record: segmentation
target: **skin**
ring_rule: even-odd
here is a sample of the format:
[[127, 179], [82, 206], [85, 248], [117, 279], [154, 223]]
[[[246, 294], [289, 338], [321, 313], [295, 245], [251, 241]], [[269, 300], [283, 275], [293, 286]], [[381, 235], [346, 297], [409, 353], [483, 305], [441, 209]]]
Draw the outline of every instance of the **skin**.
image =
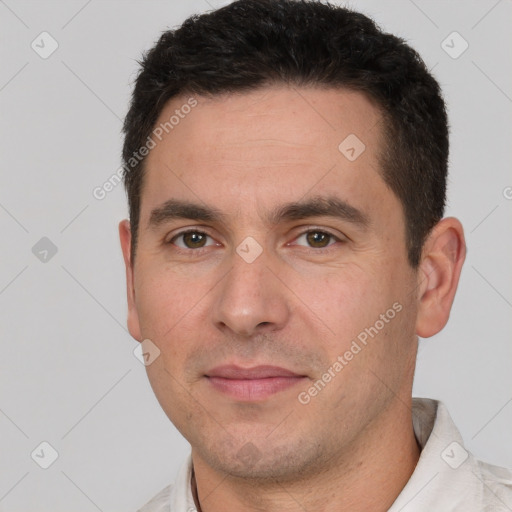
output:
[[[119, 233], [126, 266], [129, 332], [137, 340], [150, 339], [162, 353], [146, 370], [153, 389], [165, 413], [190, 443], [200, 503], [203, 512], [258, 511], [385, 511], [391, 506], [413, 472], [420, 453], [412, 428], [411, 397], [418, 336], [429, 337], [441, 330], [447, 322], [465, 254], [463, 230], [456, 218], [445, 218], [435, 226], [425, 244], [419, 269], [412, 269], [407, 259], [404, 216], [401, 204], [380, 176], [378, 156], [383, 130], [379, 108], [362, 94], [343, 90], [270, 86], [248, 93], [196, 98], [199, 104], [147, 155], [136, 261], [131, 262], [129, 221], [120, 222]], [[220, 364], [236, 364], [245, 368], [269, 363], [305, 376], [295, 384], [260, 401], [237, 400], [218, 391], [204, 375]], [[364, 225], [324, 215], [268, 224], [268, 213], [289, 202], [333, 195], [361, 211], [369, 221]], [[397, 302], [403, 307], [306, 405], [297, 400], [300, 392], [308, 390], [350, 348], [352, 341]], [[148, 227], [151, 211], [169, 199], [185, 200], [219, 209], [226, 217], [220, 222], [201, 222], [191, 219], [173, 219], [154, 228]], [[356, 134], [367, 148], [355, 161], [349, 161], [337, 147], [350, 134]], [[250, 264], [235, 251], [247, 236], [256, 240], [263, 252]], [[208, 234], [199, 250], [187, 237], [174, 237], [186, 227]], [[157, 123], [164, 122], [188, 99], [188, 95], [170, 100]], [[318, 231], [334, 235], [325, 239]]]

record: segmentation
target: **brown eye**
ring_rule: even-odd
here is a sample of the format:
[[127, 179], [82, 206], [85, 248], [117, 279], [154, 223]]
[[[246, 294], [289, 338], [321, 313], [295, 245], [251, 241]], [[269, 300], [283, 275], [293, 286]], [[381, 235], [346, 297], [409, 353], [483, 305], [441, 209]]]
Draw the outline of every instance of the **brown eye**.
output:
[[197, 249], [202, 248], [206, 246], [207, 239], [210, 238], [207, 234], [199, 231], [186, 231], [178, 234], [168, 242], [174, 244], [183, 249]]
[[191, 232], [183, 234], [183, 241], [187, 247], [192, 248], [203, 247], [205, 243], [206, 239], [206, 235], [196, 232]]
[[323, 248], [328, 246], [330, 241], [334, 237], [328, 233], [323, 232], [319, 231], [311, 231], [305, 234], [308, 243], [311, 247], [318, 248]]
[[333, 235], [324, 231], [312, 230], [314, 231], [307, 231], [301, 235], [297, 238], [297, 242], [302, 239], [310, 247], [317, 249], [322, 249], [325, 247], [327, 247], [338, 239]]

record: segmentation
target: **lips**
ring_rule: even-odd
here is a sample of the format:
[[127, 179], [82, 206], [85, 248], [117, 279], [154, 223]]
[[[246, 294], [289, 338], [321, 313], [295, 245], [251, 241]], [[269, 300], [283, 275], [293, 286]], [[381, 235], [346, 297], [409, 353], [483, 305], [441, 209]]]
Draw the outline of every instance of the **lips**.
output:
[[274, 366], [264, 365], [248, 368], [244, 368], [234, 365], [227, 365], [223, 366], [217, 367], [207, 373], [207, 377], [219, 377], [227, 379], [247, 379], [245, 380], [261, 379], [277, 377], [299, 377], [299, 375], [286, 369]]
[[227, 365], [217, 367], [207, 372], [206, 377], [209, 383], [213, 388], [216, 391], [229, 396], [239, 401], [251, 402], [264, 400], [303, 381], [306, 377], [280, 367], [265, 365], [257, 366], [249, 368], [245, 368], [234, 365]]

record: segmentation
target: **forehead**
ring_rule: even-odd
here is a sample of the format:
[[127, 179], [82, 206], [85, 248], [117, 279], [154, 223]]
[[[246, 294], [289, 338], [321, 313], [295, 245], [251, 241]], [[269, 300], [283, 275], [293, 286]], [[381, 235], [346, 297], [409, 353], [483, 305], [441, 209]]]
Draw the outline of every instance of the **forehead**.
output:
[[[333, 196], [333, 192], [344, 200], [350, 199], [371, 210], [375, 205], [363, 196], [389, 193], [380, 175], [378, 156], [382, 142], [382, 117], [376, 105], [360, 93], [347, 90], [273, 86], [241, 94], [227, 94], [211, 97], [185, 95], [174, 98], [165, 106], [155, 126], [160, 137], [152, 136], [155, 143], [145, 161], [146, 172], [141, 208], [141, 220], [153, 208], [171, 197], [220, 206], [224, 211], [231, 210], [232, 215], [245, 216], [250, 211], [261, 211], [284, 202], [296, 201], [308, 194]], [[193, 108], [184, 107], [198, 102]]]

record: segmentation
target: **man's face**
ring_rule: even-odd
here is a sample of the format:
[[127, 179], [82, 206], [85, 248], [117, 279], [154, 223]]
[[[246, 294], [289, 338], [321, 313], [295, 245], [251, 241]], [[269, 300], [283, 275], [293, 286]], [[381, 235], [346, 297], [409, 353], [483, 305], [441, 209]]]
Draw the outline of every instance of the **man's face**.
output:
[[[214, 468], [240, 476], [285, 477], [323, 469], [364, 442], [364, 433], [380, 425], [392, 414], [404, 414], [410, 396], [416, 351], [415, 325], [417, 273], [408, 265], [402, 205], [379, 175], [378, 152], [384, 142], [382, 121], [378, 109], [360, 93], [338, 90], [280, 87], [212, 98], [196, 97], [198, 104], [150, 151], [146, 164], [136, 259], [132, 274], [129, 268], [129, 330], [137, 340], [150, 339], [162, 353], [147, 369], [150, 382], [164, 411], [193, 447], [193, 454]], [[187, 102], [188, 96], [172, 99], [156, 124], [164, 123]], [[206, 211], [176, 208], [179, 202], [191, 203]], [[173, 208], [162, 209], [171, 199]]]

